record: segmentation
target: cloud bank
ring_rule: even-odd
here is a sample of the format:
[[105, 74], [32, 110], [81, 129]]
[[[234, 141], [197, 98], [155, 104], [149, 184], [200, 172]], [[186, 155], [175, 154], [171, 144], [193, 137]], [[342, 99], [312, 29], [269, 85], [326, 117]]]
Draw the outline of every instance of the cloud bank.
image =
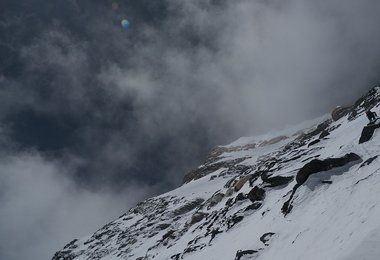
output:
[[107, 221], [113, 220], [129, 207], [136, 203], [148, 193], [146, 187], [130, 185], [123, 193], [116, 194], [108, 190], [93, 192], [79, 188], [71, 179], [65, 176], [68, 167], [57, 162], [48, 160], [33, 152], [16, 155], [3, 156], [0, 161], [0, 205], [0, 231], [1, 235], [0, 259], [50, 259], [56, 250], [60, 248], [71, 239], [92, 233]]

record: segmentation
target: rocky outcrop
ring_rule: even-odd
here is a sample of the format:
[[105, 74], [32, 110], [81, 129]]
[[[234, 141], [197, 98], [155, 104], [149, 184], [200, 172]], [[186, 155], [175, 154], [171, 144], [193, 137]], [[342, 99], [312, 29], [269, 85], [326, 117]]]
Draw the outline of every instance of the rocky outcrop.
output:
[[307, 139], [311, 139], [309, 138], [320, 134], [324, 131], [329, 127], [331, 123], [331, 119], [330, 119], [328, 120], [327, 120], [318, 125], [314, 130], [306, 134], [305, 138]]
[[243, 187], [246, 182], [251, 180], [256, 177], [257, 177], [257, 174], [250, 174], [246, 176], [244, 176], [234, 184], [234, 191], [237, 192]]
[[262, 202], [254, 202], [254, 203], [248, 206], [244, 209], [244, 213], [245, 212], [253, 211], [258, 209], [262, 206]]
[[298, 135], [298, 137], [291, 142], [284, 146], [283, 152], [291, 151], [295, 151], [294, 150], [303, 146], [311, 142], [317, 135], [321, 135], [321, 134], [326, 131], [328, 132], [332, 130], [328, 130], [332, 122], [332, 120], [330, 119], [323, 122], [317, 126], [317, 127], [310, 131], [305, 133], [303, 132]]
[[216, 205], [224, 198], [225, 194], [219, 192], [215, 194], [210, 198], [210, 199], [206, 201], [207, 207], [210, 208]]
[[359, 144], [369, 141], [372, 137], [374, 133], [377, 128], [380, 128], [380, 121], [379, 123], [371, 124], [368, 125], [363, 128], [360, 139], [359, 140]]
[[365, 161], [360, 165], [360, 169], [361, 168], [365, 166], [369, 165], [375, 160], [378, 158], [378, 155], [371, 157]]
[[190, 225], [191, 223], [191, 225], [199, 222], [203, 219], [208, 216], [208, 213], [201, 212], [197, 212], [195, 213], [194, 213], [191, 219]]
[[323, 171], [327, 171], [337, 167], [341, 167], [351, 162], [361, 160], [361, 157], [354, 153], [349, 153], [342, 157], [338, 158], [328, 158], [324, 160], [315, 159], [308, 163], [303, 166], [299, 171], [296, 176], [296, 178], [297, 184], [301, 185], [307, 180], [309, 176], [315, 173]]
[[317, 139], [313, 141], [308, 144], [308, 148], [309, 147], [318, 143], [322, 140], [319, 139]]
[[200, 198], [198, 198], [194, 200], [186, 203], [186, 204], [178, 208], [173, 211], [173, 215], [176, 216], [182, 215], [193, 210], [194, 209], [200, 206], [204, 201], [204, 199]]
[[297, 190], [300, 186], [306, 182], [310, 175], [325, 171], [328, 171], [334, 168], [342, 167], [352, 162], [360, 162], [362, 161], [361, 157], [354, 153], [349, 153], [342, 157], [336, 158], [328, 158], [324, 160], [315, 159], [308, 163], [303, 166], [298, 172], [296, 176], [297, 184], [293, 188], [292, 192], [289, 198], [283, 205], [281, 210], [285, 215], [289, 213], [293, 207], [291, 203], [294, 195]]
[[336, 121], [345, 116], [352, 110], [352, 106], [337, 106], [331, 113], [332, 118], [335, 122]]
[[244, 256], [253, 255], [257, 253], [259, 251], [253, 250], [239, 250], [236, 254], [234, 260], [242, 260], [242, 259]]
[[268, 232], [264, 234], [260, 237], [260, 241], [266, 246], [269, 246], [268, 242], [273, 235], [274, 235], [276, 234], [272, 232]]
[[[259, 258], [267, 251], [287, 250], [282, 245], [291, 245], [300, 240], [311, 244], [323, 234], [309, 231], [302, 225], [294, 225], [294, 223], [320, 224], [317, 230], [335, 231], [324, 239], [334, 238], [340, 218], [332, 226], [329, 222], [336, 213], [334, 203], [344, 203], [355, 204], [355, 207], [340, 207], [339, 210], [346, 211], [338, 217], [348, 216], [356, 208], [362, 209], [357, 202], [357, 190], [366, 188], [375, 177], [378, 182], [378, 154], [376, 148], [363, 150], [357, 143], [357, 134], [344, 136], [340, 134], [358, 130], [357, 123], [362, 121], [348, 122], [348, 116], [365, 116], [362, 112], [365, 106], [376, 104], [373, 98], [380, 91], [376, 90], [355, 104], [356, 115], [340, 111], [333, 119], [340, 117], [339, 122], [327, 120], [318, 125], [308, 125], [303, 128], [284, 132], [273, 135], [269, 133], [264, 137], [244, 138], [239, 141], [240, 146], [231, 145], [218, 147], [212, 151], [205, 163], [187, 175], [184, 182], [198, 181], [184, 185], [171, 192], [141, 202], [119, 218], [103, 227], [90, 236], [73, 241], [55, 255], [54, 260], [63, 260], [84, 259], [99, 260], [107, 258], [118, 259], [212, 259], [220, 256], [211, 247], [223, 250], [222, 258], [226, 256], [242, 260]], [[361, 160], [357, 154], [349, 153], [344, 156], [336, 158], [336, 152], [362, 150], [366, 161], [359, 166], [350, 167]], [[347, 235], [358, 226], [363, 227], [362, 218], [358, 218], [355, 228], [355, 213], [348, 225], [341, 225]], [[283, 219], [279, 206], [285, 215], [292, 211], [306, 211], [314, 209], [314, 205], [318, 206], [315, 212], [320, 210], [320, 214], [292, 214]], [[240, 233], [242, 241], [247, 247], [234, 242]], [[331, 175], [347, 174], [342, 178], [330, 179]], [[249, 233], [249, 244], [243, 241]], [[333, 246], [340, 246], [338, 241], [333, 240]], [[350, 184], [357, 187], [351, 193]], [[278, 254], [274, 259], [281, 259], [282, 254]], [[335, 194], [340, 195], [326, 203]], [[375, 191], [377, 186], [370, 186]], [[278, 241], [271, 243], [275, 237]], [[378, 140], [379, 135], [372, 138]], [[317, 221], [322, 217], [325, 221]], [[238, 152], [247, 149], [251, 151]], [[285, 132], [288, 137], [281, 135]], [[291, 182], [293, 187], [288, 186]]]
[[171, 224], [167, 223], [163, 223], [156, 226], [159, 230], [164, 230], [171, 226]]
[[320, 135], [318, 139], [322, 139], [328, 136], [329, 135], [330, 135], [329, 131], [325, 130], [323, 130]]
[[380, 103], [380, 86], [374, 86], [371, 90], [356, 101], [353, 106], [349, 114], [348, 119], [349, 120], [351, 121], [355, 119], [361, 114], [368, 109], [369, 109], [373, 108], [376, 104]]
[[238, 159], [220, 162], [214, 162], [212, 161], [205, 164], [201, 166], [196, 169], [191, 171], [184, 176], [183, 181], [184, 184], [190, 182], [190, 181], [198, 179], [208, 175], [222, 168], [228, 169], [221, 173], [219, 174], [225, 175], [239, 173], [239, 175], [241, 175], [251, 170], [251, 167], [238, 164], [248, 158], [238, 158]]
[[265, 190], [257, 186], [255, 186], [247, 195], [248, 197], [253, 203], [257, 201], [263, 201], [265, 197]]
[[269, 177], [264, 174], [261, 177], [264, 183], [266, 183], [265, 187], [274, 187], [286, 185], [291, 182], [294, 178], [293, 176], [279, 176]]

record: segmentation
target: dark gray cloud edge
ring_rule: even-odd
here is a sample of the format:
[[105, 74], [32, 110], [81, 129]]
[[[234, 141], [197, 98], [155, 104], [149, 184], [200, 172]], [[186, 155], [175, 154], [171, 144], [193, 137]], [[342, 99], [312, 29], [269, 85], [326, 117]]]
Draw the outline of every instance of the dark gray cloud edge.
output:
[[[57, 1], [53, 3], [5, 0], [0, 3], [0, 127], [1, 133], [0, 166], [1, 190], [0, 245], [0, 259], [45, 259], [71, 238], [89, 233], [141, 199], [160, 193], [179, 185], [184, 173], [201, 162], [208, 150], [214, 145], [228, 142], [242, 135], [254, 134], [325, 113], [338, 104], [349, 103], [378, 81], [380, 51], [378, 30], [380, 3], [368, 0], [278, 1], [173, 1], [118, 1], [120, 9], [112, 10], [112, 1]], [[120, 20], [126, 17], [132, 23], [128, 30], [121, 29]]]

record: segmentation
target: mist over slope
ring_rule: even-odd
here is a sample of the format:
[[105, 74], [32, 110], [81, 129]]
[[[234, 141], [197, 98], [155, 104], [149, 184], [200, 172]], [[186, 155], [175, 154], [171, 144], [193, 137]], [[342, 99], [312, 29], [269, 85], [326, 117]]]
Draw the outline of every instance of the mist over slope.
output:
[[[367, 126], [366, 110], [371, 108], [375, 111], [380, 110], [380, 87], [375, 87], [350, 107], [336, 109], [333, 114], [334, 120], [328, 115], [278, 131], [258, 136], [241, 138], [231, 144], [214, 148], [205, 163], [186, 175], [182, 187], [139, 203], [119, 218], [87, 237], [73, 240], [54, 256], [53, 260], [83, 259], [134, 259], [138, 260], [157, 259], [261, 259], [295, 259], [374, 260], [379, 256], [380, 228], [378, 220], [380, 216], [380, 160], [379, 131], [380, 123], [376, 122]], [[370, 135], [362, 129], [372, 128]]]

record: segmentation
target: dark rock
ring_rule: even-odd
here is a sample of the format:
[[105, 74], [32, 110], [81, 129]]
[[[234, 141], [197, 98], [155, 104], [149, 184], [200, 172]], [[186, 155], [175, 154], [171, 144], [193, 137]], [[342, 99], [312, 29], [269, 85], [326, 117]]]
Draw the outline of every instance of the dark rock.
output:
[[157, 228], [161, 230], [164, 230], [171, 226], [171, 225], [172, 224], [165, 223], [157, 225]]
[[228, 221], [227, 226], [228, 224], [228, 229], [232, 228], [235, 225], [240, 222], [244, 219], [244, 216], [238, 215], [233, 215]]
[[227, 182], [224, 186], [224, 188], [230, 188], [233, 182], [235, 181], [236, 177], [234, 177], [229, 180]]
[[183, 258], [185, 254], [198, 251], [198, 250], [202, 250], [206, 245], [204, 244], [200, 244], [202, 245], [191, 246], [187, 247], [183, 252], [182, 257]]
[[226, 191], [225, 196], [228, 197], [233, 195], [234, 191], [235, 190], [231, 187], [232, 188], [228, 188]]
[[256, 186], [248, 193], [248, 197], [253, 203], [257, 201], [261, 201], [264, 200], [265, 196], [265, 190]]
[[363, 162], [360, 166], [360, 168], [366, 166], [370, 164], [376, 159], [378, 158], [378, 155], [375, 156], [370, 158]]
[[251, 210], [255, 210], [259, 209], [262, 205], [262, 203], [260, 202], [254, 202], [254, 203], [248, 206], [244, 209], [244, 212], [251, 211]]
[[269, 209], [267, 209], [260, 214], [263, 216], [268, 212], [271, 210]]
[[315, 155], [317, 156], [309, 157], [307, 158], [302, 160], [301, 162], [305, 162], [313, 158], [317, 158], [321, 156], [319, 155]]
[[172, 254], [171, 259], [175, 260], [179, 260], [181, 255], [180, 253], [178, 254], [173, 255]]
[[183, 179], [183, 183], [187, 183], [193, 180], [195, 180], [205, 176], [216, 171], [217, 170], [221, 168], [227, 168], [232, 171], [235, 170], [242, 174], [246, 171], [250, 169], [250, 167], [241, 165], [239, 169], [237, 169], [239, 163], [247, 159], [248, 158], [240, 158], [233, 160], [229, 161], [225, 161], [218, 163], [216, 163], [212, 162], [201, 166], [196, 169], [191, 171], [185, 175]]
[[211, 242], [214, 238], [215, 238], [217, 234], [223, 233], [223, 231], [220, 231], [219, 228], [215, 228], [217, 229], [213, 229], [211, 232], [211, 238], [209, 242], [210, 244]]
[[282, 163], [287, 163], [291, 161], [293, 161], [299, 159], [305, 155], [306, 153], [305, 154], [301, 154], [288, 159], [282, 161]]
[[361, 160], [361, 157], [354, 153], [349, 153], [342, 157], [338, 158], [330, 158], [323, 160], [315, 159], [310, 162], [306, 164], [301, 168], [297, 174], [296, 179], [297, 183], [301, 185], [302, 184], [307, 180], [310, 175], [319, 172], [323, 171], [327, 171], [337, 167], [341, 167], [351, 162]]
[[180, 218], [181, 220], [181, 216], [178, 216], [172, 219], [173, 222], [174, 220], [174, 222], [179, 220]]
[[250, 179], [249, 180], [249, 187], [253, 187], [254, 182], [259, 178], [260, 174], [261, 173], [256, 173], [255, 176]]
[[327, 136], [330, 135], [329, 131], [326, 130], [322, 131], [322, 132], [319, 137], [319, 139], [322, 139]]
[[218, 193], [214, 194], [209, 200], [208, 198], [207, 205], [208, 203], [208, 208], [210, 208], [216, 205], [224, 198], [224, 194], [222, 193]]
[[56, 252], [52, 259], [53, 260], [72, 260], [76, 258], [76, 256], [71, 254], [71, 251], [67, 250], [61, 250], [63, 251]]
[[319, 139], [317, 139], [313, 141], [308, 144], [308, 148], [309, 147], [320, 142], [322, 140]]
[[165, 240], [167, 238], [175, 238], [174, 233], [176, 231], [172, 230], [169, 230], [168, 232], [163, 235], [162, 240]]
[[232, 206], [234, 203], [234, 198], [230, 198], [226, 201], [225, 205], [228, 207]]
[[380, 102], [380, 86], [377, 85], [372, 88], [369, 92], [364, 95], [355, 102], [349, 114], [348, 119], [349, 120], [351, 121], [358, 117], [360, 114], [369, 109], [370, 109]]
[[294, 177], [290, 176], [285, 176], [287, 177], [282, 176], [268, 177], [266, 175], [262, 175], [261, 177], [263, 181], [264, 182], [269, 184], [264, 187], [274, 187], [279, 186], [286, 185], [293, 180]]
[[190, 224], [191, 224], [191, 225], [199, 222], [203, 219], [208, 216], [208, 213], [200, 212], [196, 212], [196, 214], [195, 212], [193, 216], [192, 216]]
[[75, 243], [79, 240], [77, 239], [75, 239], [73, 240], [64, 247], [63, 249], [74, 249], [78, 247], [79, 246]]
[[[278, 164], [279, 160], [278, 158], [272, 157], [273, 158], [268, 158], [264, 160], [261, 166], [261, 168], [266, 169], [265, 171], [264, 169], [264, 173], [265, 172], [270, 170], [271, 169], [277, 164]], [[263, 172], [263, 171], [259, 171], [259, 173], [260, 175], [260, 172]]]
[[201, 198], [197, 198], [194, 200], [189, 202], [182, 206], [178, 208], [173, 211], [174, 216], [177, 216], [182, 215], [186, 213], [191, 211], [201, 205], [204, 201], [205, 200]]
[[245, 251], [240, 250], [238, 251], [237, 252], [235, 256], [235, 260], [240, 260], [243, 256], [248, 255], [252, 255], [257, 253], [259, 251], [253, 250], [243, 250]]
[[318, 125], [314, 130], [307, 133], [303, 133], [298, 136], [298, 137], [291, 142], [286, 145], [285, 146], [283, 150], [284, 153], [288, 151], [293, 151], [298, 148], [303, 146], [310, 142], [310, 140], [319, 135], [329, 127], [332, 121], [333, 120], [329, 119]]
[[332, 118], [335, 122], [336, 121], [348, 114], [352, 109], [352, 106], [337, 106], [331, 113]]
[[297, 184], [293, 188], [292, 192], [289, 199], [283, 204], [281, 211], [286, 215], [291, 211], [293, 207], [291, 202], [296, 191], [302, 184], [304, 184], [309, 177], [311, 175], [319, 172], [331, 170], [331, 169], [345, 166], [349, 163], [357, 161], [361, 161], [361, 157], [354, 153], [349, 153], [342, 157], [338, 158], [328, 158], [324, 160], [315, 159], [310, 162], [306, 164], [301, 168], [297, 174], [296, 178]]
[[240, 201], [246, 200], [247, 198], [247, 196], [245, 194], [241, 193], [239, 193], [235, 198], [235, 202]]
[[317, 126], [315, 130], [311, 132], [306, 134], [307, 136], [312, 137], [320, 134], [324, 131], [330, 126], [331, 122], [331, 120], [327, 120], [323, 122]]
[[254, 178], [255, 176], [254, 174], [250, 174], [246, 176], [243, 176], [240, 180], [235, 183], [237, 184], [234, 184], [234, 191], [237, 192], [243, 187], [246, 182]]
[[183, 254], [192, 253], [190, 252], [195, 252], [200, 248], [202, 247], [199, 246], [190, 246], [186, 248], [183, 252]]
[[219, 164], [215, 164], [211, 165], [200, 167], [186, 174], [183, 179], [183, 183], [187, 183], [193, 180], [195, 180], [207, 175], [219, 169], [220, 169], [221, 165]]
[[297, 189], [293, 188], [293, 191], [290, 197], [283, 205], [281, 209], [281, 211], [285, 216], [290, 213], [293, 207], [293, 204], [292, 206], [291, 202], [296, 190]]
[[380, 123], [375, 123], [377, 124], [373, 124], [365, 126], [362, 131], [361, 136], [359, 140], [359, 144], [369, 141], [372, 137], [376, 129], [380, 127]]
[[158, 234], [160, 232], [152, 232], [148, 234], [148, 238], [150, 238]]
[[275, 235], [275, 233], [271, 232], [269, 232], [264, 234], [260, 237], [260, 241], [266, 246], [268, 246], [267, 242], [268, 242], [273, 235]]

